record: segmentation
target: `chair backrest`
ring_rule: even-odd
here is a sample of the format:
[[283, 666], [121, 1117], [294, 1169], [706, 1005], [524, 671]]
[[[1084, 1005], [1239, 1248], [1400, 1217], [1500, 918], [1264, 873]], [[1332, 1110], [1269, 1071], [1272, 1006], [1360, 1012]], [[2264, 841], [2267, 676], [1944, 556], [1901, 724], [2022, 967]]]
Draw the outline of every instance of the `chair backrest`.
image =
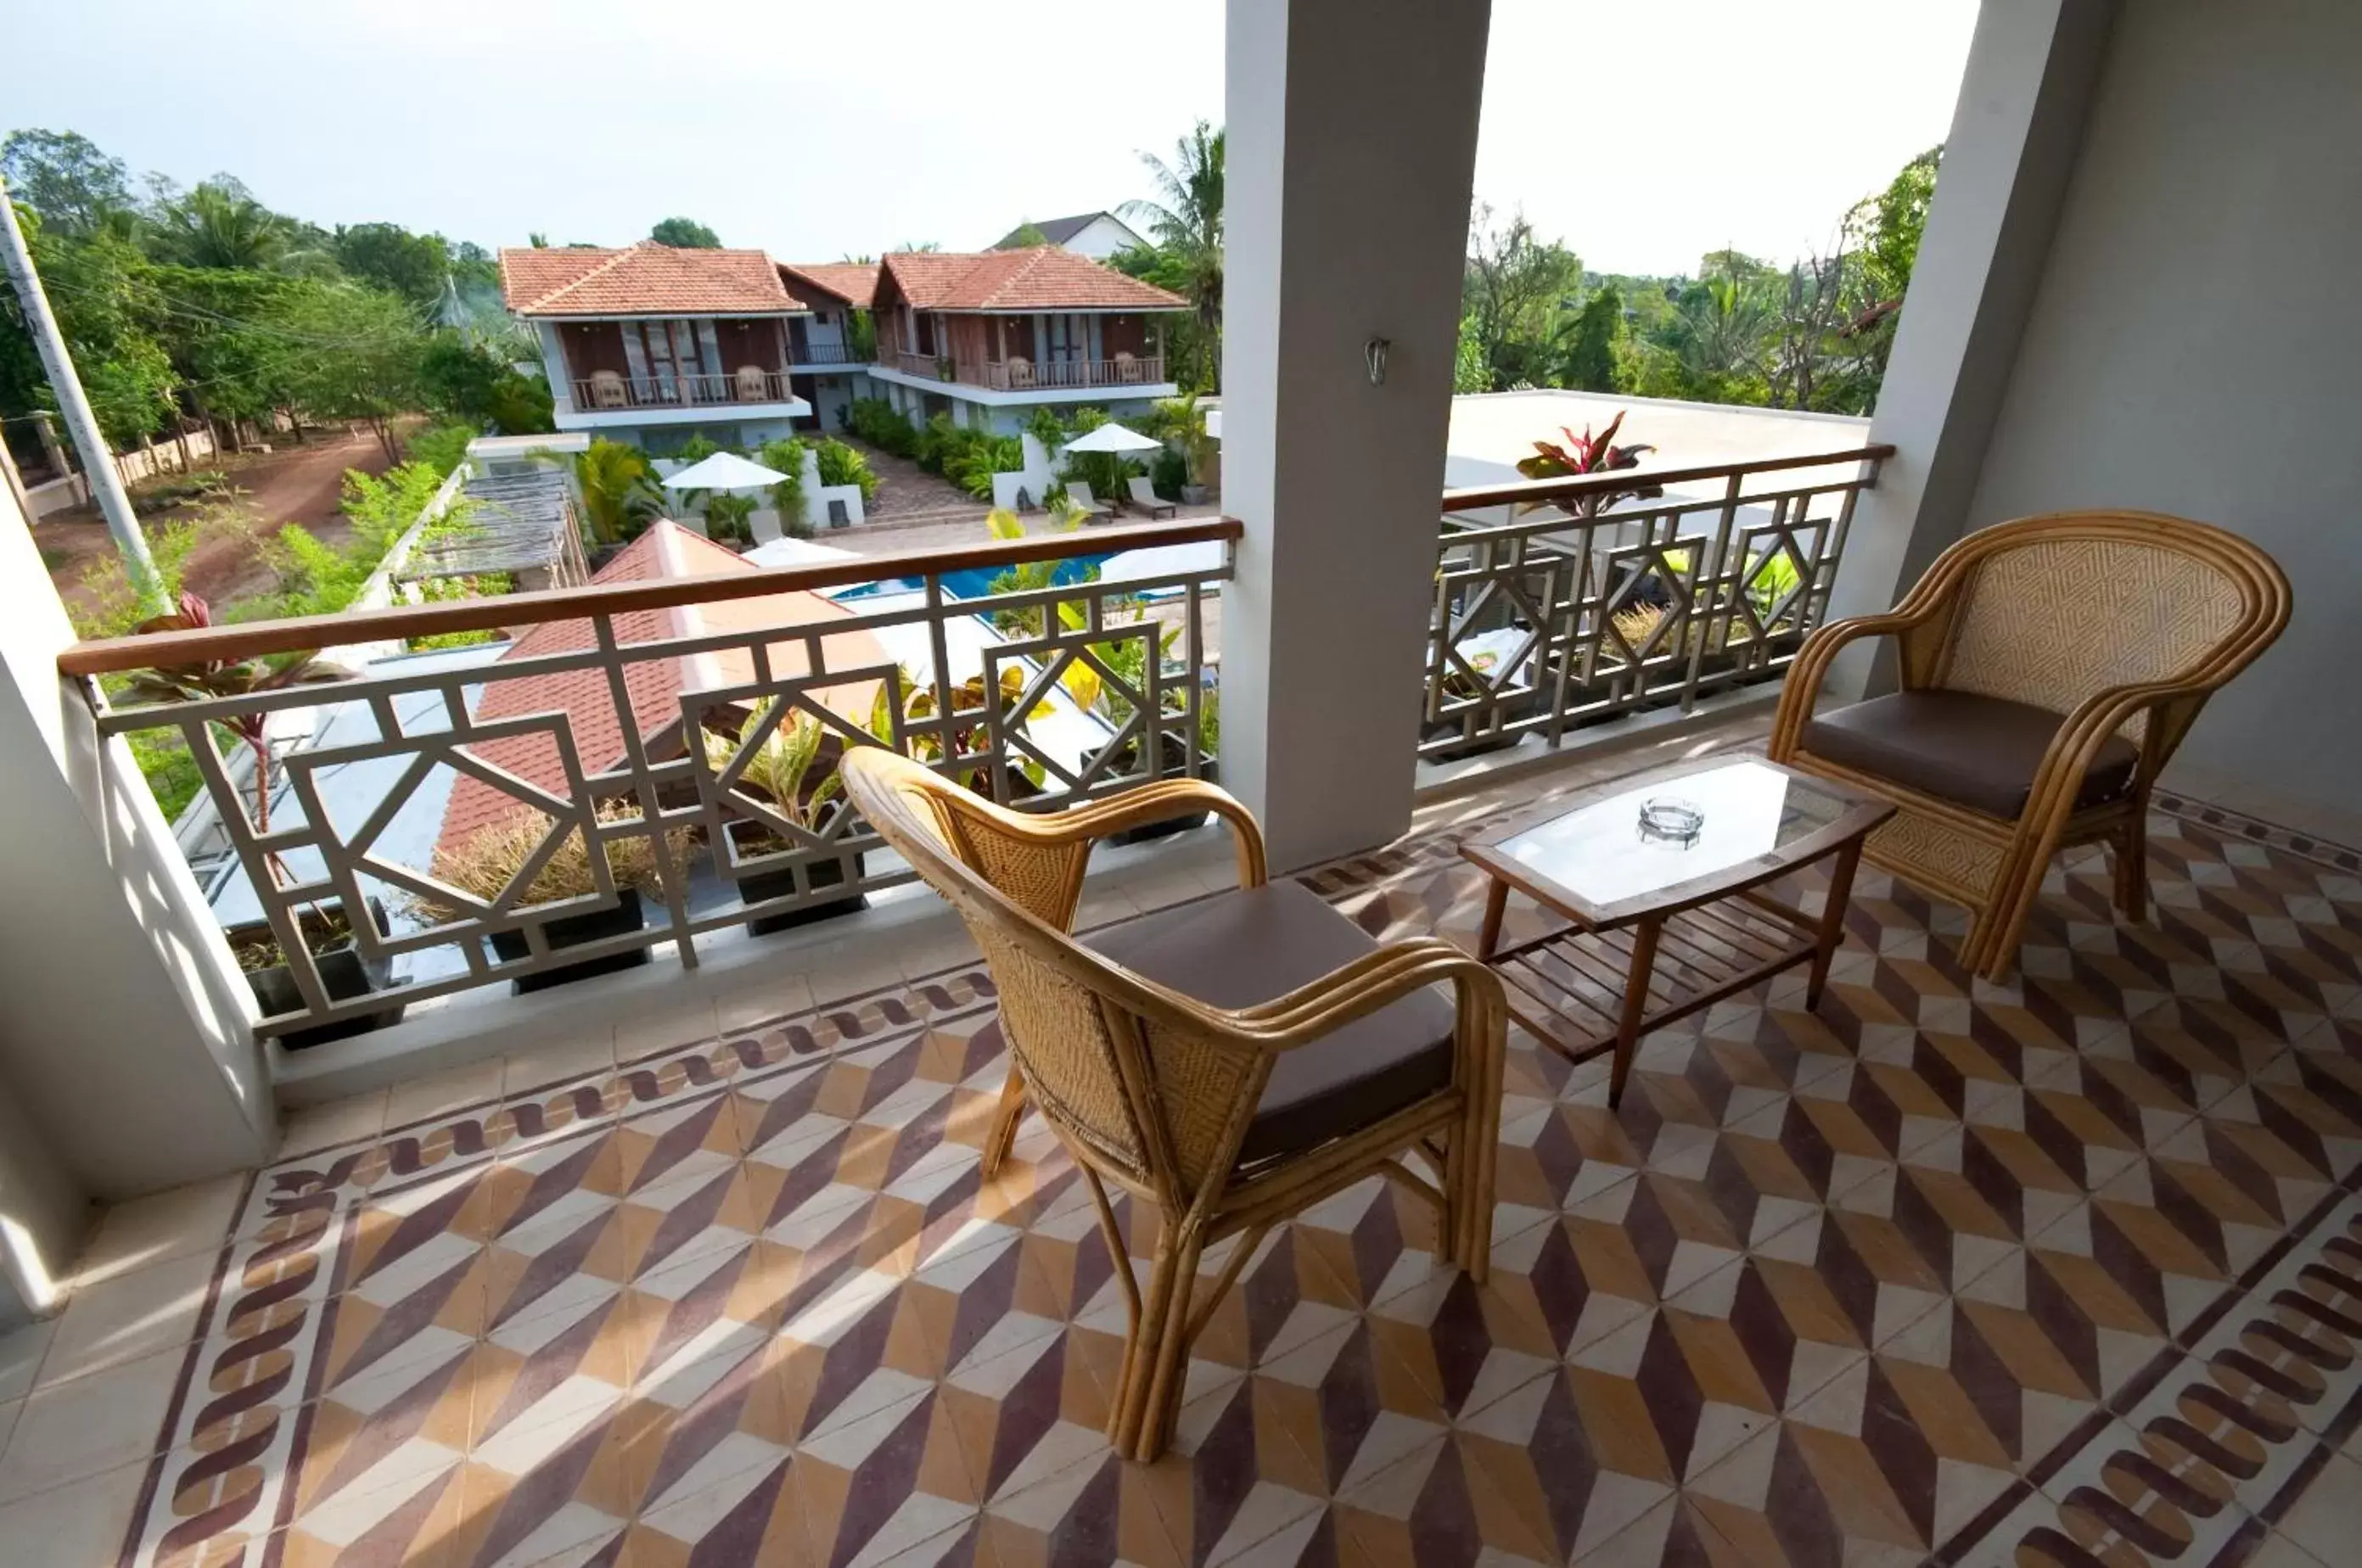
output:
[[1066, 486], [1069, 500], [1087, 509], [1096, 508], [1098, 504], [1088, 484], [1083, 482], [1069, 480]]
[[1046, 842], [1043, 821], [983, 800], [916, 762], [880, 747], [849, 748], [839, 765], [847, 794], [882, 839], [957, 911], [984, 954], [998, 990], [1003, 1035], [1041, 1113], [1106, 1170], [1142, 1186], [1164, 1177], [1187, 1194], [1231, 1168], [1251, 1106], [1269, 1072], [1268, 1058], [1241, 1042], [1204, 1006], [1140, 978], [1073, 940], [1065, 929], [1080, 891], [1089, 844]]
[[766, 372], [759, 366], [746, 365], [739, 367], [734, 374], [736, 391], [741, 400], [761, 400], [767, 395], [767, 380]]
[[[2290, 596], [2287, 578], [2268, 554], [2235, 533], [2188, 520], [2139, 512], [2072, 512], [2024, 519], [1971, 532], [1944, 552], [1897, 609], [1943, 607], [1905, 653], [1905, 681], [2030, 703], [2063, 712], [2104, 688], [2170, 679], [2210, 692], [2239, 672], [2278, 636], [2289, 618]], [[2135, 740], [2145, 735], [2146, 714], [2124, 727]], [[2187, 719], [2171, 727], [2175, 743]]]
[[1024, 356], [1011, 355], [1007, 361], [1009, 378], [1012, 387], [1031, 387], [1034, 381], [1034, 374], [1031, 360]]
[[1129, 493], [1133, 502], [1145, 507], [1155, 507], [1166, 505], [1154, 492], [1152, 482], [1144, 477], [1131, 476], [1127, 480]]
[[624, 406], [625, 400], [625, 386], [623, 377], [617, 372], [603, 369], [593, 371], [589, 378], [594, 401], [600, 408], [614, 408]]

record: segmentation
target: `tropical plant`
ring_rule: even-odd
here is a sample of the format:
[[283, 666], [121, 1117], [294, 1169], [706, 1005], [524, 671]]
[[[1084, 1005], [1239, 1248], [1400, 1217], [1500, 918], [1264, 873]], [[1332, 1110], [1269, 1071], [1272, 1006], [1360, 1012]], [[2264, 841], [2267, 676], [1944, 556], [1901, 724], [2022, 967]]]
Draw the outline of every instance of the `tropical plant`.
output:
[[1211, 464], [1212, 442], [1208, 427], [1208, 411], [1202, 404], [1198, 393], [1192, 389], [1174, 398], [1160, 400], [1154, 404], [1150, 433], [1176, 444], [1187, 466], [1187, 482], [1194, 485], [1204, 483], [1204, 477]]
[[[997, 574], [988, 584], [988, 594], [997, 595], [1040, 591], [1058, 585], [1058, 574], [1067, 562], [1055, 559], [1018, 563]], [[993, 624], [1006, 635], [1033, 637], [1041, 636], [1044, 623], [1040, 607], [1023, 607], [992, 611]], [[1061, 496], [1045, 503], [1048, 512], [1045, 526], [1049, 532], [1072, 532], [1083, 528], [1092, 514]], [[986, 526], [992, 538], [1014, 542], [1028, 537], [1024, 523], [1012, 510], [996, 508], [987, 514]], [[1096, 565], [1083, 566], [1081, 581], [1097, 580], [1099, 569]], [[1060, 604], [1061, 620], [1067, 619], [1065, 612], [1080, 607]]]
[[[299, 685], [346, 678], [348, 671], [320, 662], [315, 650], [240, 661], [213, 660], [175, 666], [159, 666], [135, 674], [126, 689], [138, 701], [160, 703], [205, 701], [257, 696]], [[254, 760], [254, 829], [259, 834], [269, 833], [274, 779], [267, 712], [245, 712], [215, 722], [246, 743]], [[204, 630], [215, 624], [208, 603], [198, 595], [182, 590], [174, 612], [143, 620], [136, 629], [140, 634]], [[271, 876], [283, 880], [284, 869], [274, 856], [267, 858]]]
[[[1537, 440], [1534, 455], [1519, 460], [1516, 467], [1529, 478], [1582, 476], [1638, 467], [1642, 454], [1656, 450], [1651, 444], [1613, 445], [1626, 414], [1621, 410], [1595, 438], [1588, 426], [1579, 435], [1570, 428], [1562, 426], [1562, 444]], [[1584, 496], [1568, 502], [1538, 502], [1531, 505], [1561, 505], [1577, 516], [1589, 518], [1623, 500], [1662, 496], [1661, 486], [1636, 485], [1627, 489]]]
[[1223, 301], [1225, 132], [1200, 119], [1176, 144], [1172, 163], [1144, 152], [1140, 155], [1158, 188], [1156, 198], [1124, 203], [1123, 216], [1143, 221], [1193, 305], [1199, 362], [1191, 378], [1196, 385], [1210, 387], [1218, 382], [1220, 359]]
[[800, 708], [789, 708], [773, 718], [780, 699], [769, 698], [754, 705], [738, 737], [702, 732], [707, 764], [718, 776], [735, 762], [746, 734], [768, 727], [737, 774], [737, 780], [767, 795], [781, 817], [809, 830], [819, 832], [841, 806], [842, 780], [832, 763], [819, 778], [811, 775], [822, 760], [828, 731], [816, 717]]
[[[593, 545], [622, 543], [637, 535], [659, 510], [660, 500], [648, 459], [639, 447], [595, 437], [587, 449], [572, 457], [570, 465], [582, 507], [584, 522]], [[556, 455], [544, 452], [535, 455], [547, 461], [557, 461]]]
[[[498, 899], [539, 849], [549, 829], [549, 818], [528, 809], [506, 816], [449, 846], [437, 846], [428, 872], [431, 879], [483, 904]], [[590, 849], [579, 828], [568, 831], [517, 901], [521, 907], [589, 895], [596, 892]], [[600, 848], [615, 887], [661, 894], [665, 884], [652, 834], [638, 833], [602, 838]], [[407, 903], [422, 916], [436, 925], [462, 918], [473, 912], [465, 906], [427, 894], [412, 894]], [[688, 828], [667, 829], [665, 836], [672, 865], [685, 867], [693, 846]], [[609, 802], [597, 807], [598, 821], [609, 825], [641, 821], [640, 813]]]
[[317, 249], [304, 246], [289, 221], [262, 204], [238, 181], [225, 176], [204, 181], [162, 208], [158, 216], [156, 245], [164, 258], [193, 268], [297, 270], [326, 259]]
[[758, 508], [756, 497], [723, 491], [712, 491], [706, 494], [701, 509], [709, 537], [723, 541], [734, 541], [743, 545], [752, 543], [751, 514]]
[[408, 462], [423, 465], [436, 471], [438, 477], [448, 476], [465, 458], [468, 446], [480, 433], [466, 423], [445, 422], [422, 427], [405, 437], [403, 444]]
[[779, 518], [782, 530], [792, 537], [809, 537], [811, 530], [804, 519], [803, 459], [806, 449], [802, 441], [791, 436], [767, 442], [757, 451], [756, 461], [784, 477], [768, 490], [769, 499]]
[[1178, 503], [1182, 499], [1183, 486], [1191, 483], [1187, 463], [1180, 452], [1167, 446], [1159, 450], [1150, 464], [1151, 487], [1159, 499]]
[[1558, 313], [1580, 288], [1584, 269], [1578, 257], [1560, 243], [1541, 240], [1521, 213], [1496, 225], [1492, 209], [1479, 202], [1472, 210], [1462, 289], [1463, 329], [1485, 369], [1485, 391], [1549, 384], [1558, 356], [1553, 338]]
[[899, 457], [914, 457], [918, 447], [919, 433], [906, 415], [883, 399], [860, 399], [852, 400], [848, 409], [851, 432], [862, 440]]
[[815, 448], [815, 458], [821, 482], [823, 487], [852, 485], [859, 487], [866, 508], [875, 498], [880, 482], [859, 451], [846, 443], [832, 438], [823, 438]]
[[719, 248], [721, 242], [712, 229], [691, 219], [675, 216], [661, 220], [653, 226], [649, 237], [659, 244], [678, 247], [699, 248]]
[[1052, 405], [1043, 404], [1035, 407], [1025, 420], [1025, 431], [1033, 436], [1047, 453], [1053, 453], [1075, 433]]

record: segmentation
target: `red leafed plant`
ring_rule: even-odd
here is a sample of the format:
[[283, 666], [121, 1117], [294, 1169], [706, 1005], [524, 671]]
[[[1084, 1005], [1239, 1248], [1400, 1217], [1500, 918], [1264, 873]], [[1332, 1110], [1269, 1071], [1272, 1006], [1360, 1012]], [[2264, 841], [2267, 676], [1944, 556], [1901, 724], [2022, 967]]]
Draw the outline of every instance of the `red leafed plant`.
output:
[[[210, 660], [184, 665], [157, 667], [138, 674], [129, 684], [129, 691], [140, 700], [151, 702], [200, 701], [252, 696], [302, 685], [344, 678], [348, 672], [319, 661], [316, 652], [302, 652], [242, 661]], [[246, 712], [215, 721], [247, 743], [255, 760], [255, 828], [258, 833], [269, 832], [272, 779], [266, 712]], [[210, 629], [215, 624], [206, 600], [184, 590], [174, 612], [145, 620], [135, 629], [141, 634]]]
[[[1534, 443], [1535, 454], [1515, 465], [1522, 475], [1536, 479], [1587, 475], [1638, 467], [1641, 455], [1657, 449], [1644, 443], [1620, 446], [1613, 444], [1626, 414], [1621, 410], [1595, 437], [1587, 425], [1582, 434], [1562, 426], [1562, 444], [1540, 439]], [[1638, 484], [1629, 489], [1588, 495], [1558, 503], [1536, 502], [1529, 505], [1561, 504], [1577, 516], [1591, 517], [1620, 500], [1661, 497], [1661, 487]]]

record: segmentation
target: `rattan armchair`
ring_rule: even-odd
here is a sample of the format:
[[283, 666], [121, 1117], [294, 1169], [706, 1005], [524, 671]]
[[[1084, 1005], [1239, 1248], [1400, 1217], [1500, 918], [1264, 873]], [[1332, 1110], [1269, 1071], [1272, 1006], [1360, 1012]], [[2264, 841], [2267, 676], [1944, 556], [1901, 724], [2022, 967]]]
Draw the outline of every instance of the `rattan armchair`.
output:
[[[1768, 749], [1772, 760], [1882, 795], [1900, 809], [1864, 846], [1867, 859], [1926, 892], [1967, 906], [1974, 916], [1959, 958], [1968, 970], [1999, 980], [2010, 972], [2048, 862], [2063, 847], [2104, 842], [2114, 856], [2114, 900], [2121, 915], [2137, 921], [2147, 915], [2146, 822], [2152, 787], [2207, 699], [2275, 641], [2290, 617], [2290, 587], [2275, 561], [2250, 543], [2215, 527], [2156, 513], [2091, 511], [2037, 516], [1974, 532], [1948, 548], [1893, 612], [1829, 624], [1807, 639], [1787, 675]], [[1816, 718], [1816, 696], [1833, 659], [1850, 642], [1886, 636], [1898, 642], [1900, 691]]]
[[[1014, 1067], [992, 1143], [999, 1153], [1022, 1091], [1084, 1174], [1123, 1291], [1131, 1327], [1107, 1430], [1119, 1455], [1148, 1461], [1164, 1450], [1178, 1412], [1188, 1350], [1268, 1230], [1373, 1174], [1393, 1178], [1435, 1207], [1449, 1256], [1480, 1282], [1488, 1258], [1506, 1015], [1498, 980], [1455, 947], [1429, 938], [1378, 946], [1296, 883], [1266, 884], [1261, 835], [1250, 813], [1226, 793], [1200, 781], [1171, 780], [1055, 816], [1030, 816], [993, 806], [908, 758], [863, 747], [843, 760], [846, 791], [876, 830], [958, 912], [982, 949], [1000, 997], [999, 1027]], [[1234, 831], [1242, 889], [1130, 924], [1155, 941], [1125, 945], [1120, 927], [1079, 941], [1066, 931], [1093, 842], [1127, 828], [1211, 809]], [[1217, 1005], [1143, 971], [1173, 972], [1184, 951], [1231, 914], [1316, 932], [1351, 958], [1250, 1005]], [[1109, 1181], [1160, 1214], [1161, 1227], [1146, 1288], [1136, 1279], [1106, 1186]], [[1432, 1030], [1428, 1042], [1381, 1083], [1366, 1070], [1407, 1028]], [[1236, 1245], [1209, 1285], [1198, 1278], [1205, 1249], [1235, 1235]], [[1351, 1092], [1304, 1099], [1308, 1062]], [[1284, 936], [1228, 961], [1229, 970], [1270, 965]], [[1432, 1167], [1434, 1180], [1413, 1172], [1401, 1157], [1416, 1152]]]

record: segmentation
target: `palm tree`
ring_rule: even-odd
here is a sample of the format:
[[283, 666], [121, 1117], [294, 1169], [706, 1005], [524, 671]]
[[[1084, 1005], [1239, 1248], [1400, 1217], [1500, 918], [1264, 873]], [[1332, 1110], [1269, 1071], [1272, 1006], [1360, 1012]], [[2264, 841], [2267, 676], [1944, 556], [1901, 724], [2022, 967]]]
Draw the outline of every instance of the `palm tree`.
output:
[[1212, 372], [1220, 367], [1223, 283], [1224, 131], [1201, 119], [1176, 145], [1173, 164], [1143, 151], [1140, 156], [1154, 176], [1160, 199], [1124, 203], [1123, 216], [1145, 220], [1157, 245], [1176, 262], [1193, 303]]
[[[639, 532], [635, 526], [656, 511], [660, 502], [647, 457], [638, 447], [600, 438], [572, 458], [570, 466], [583, 510], [583, 519], [593, 544], [602, 545], [624, 543]], [[562, 461], [557, 454], [543, 451], [532, 455], [544, 462]]]
[[192, 268], [289, 270], [310, 261], [313, 252], [298, 247], [286, 219], [263, 205], [235, 180], [216, 179], [201, 183], [164, 212], [160, 243], [171, 258]]

